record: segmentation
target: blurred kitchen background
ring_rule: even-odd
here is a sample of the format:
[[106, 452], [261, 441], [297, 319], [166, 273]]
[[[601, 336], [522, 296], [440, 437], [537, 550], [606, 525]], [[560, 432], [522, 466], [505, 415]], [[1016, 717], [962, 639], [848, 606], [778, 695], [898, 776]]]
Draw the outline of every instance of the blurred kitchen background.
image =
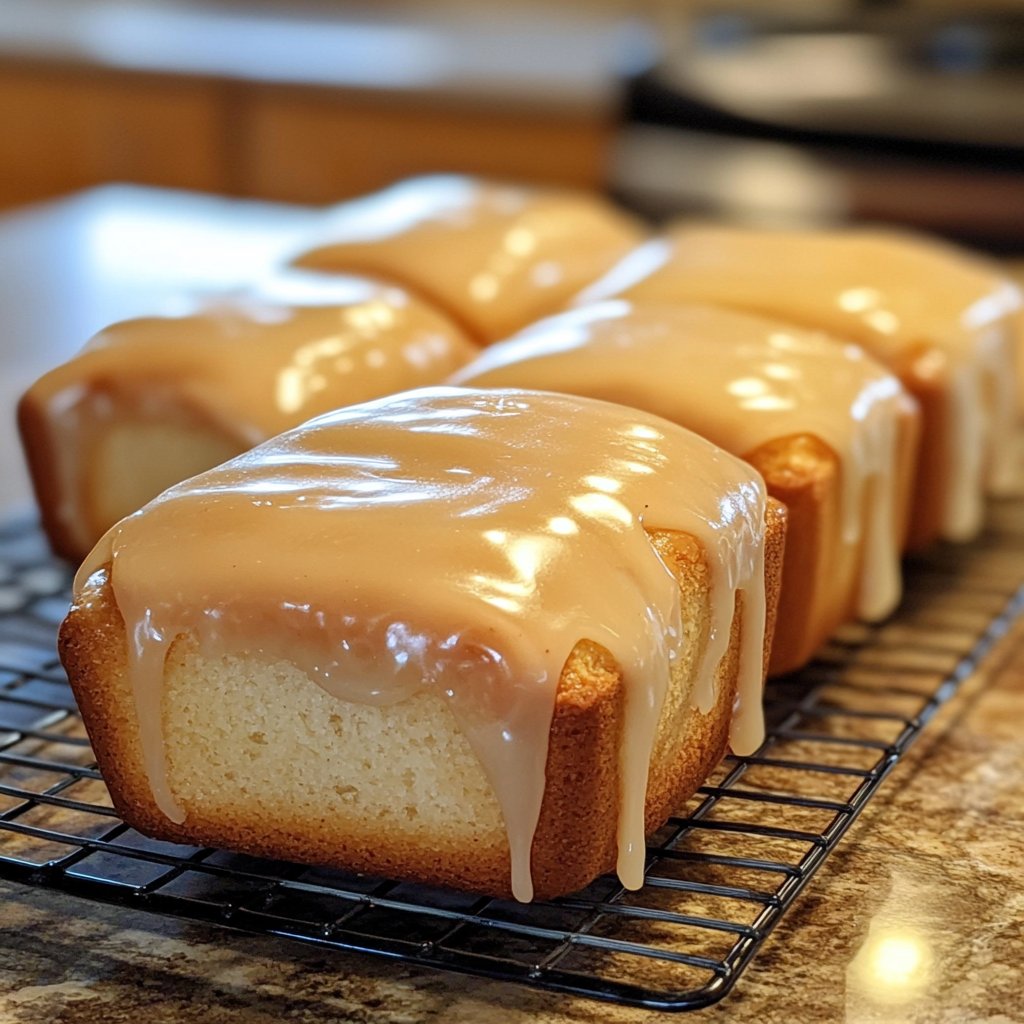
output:
[[654, 0], [610, 3], [581, 0], [371, 3], [228, 0], [0, 0], [0, 208], [11, 208], [108, 182], [136, 183], [304, 204], [326, 204], [422, 171], [463, 171], [517, 180], [607, 189], [649, 215], [708, 214], [769, 223], [883, 219], [931, 229], [999, 251], [1024, 251], [1024, 0], [963, 2]]

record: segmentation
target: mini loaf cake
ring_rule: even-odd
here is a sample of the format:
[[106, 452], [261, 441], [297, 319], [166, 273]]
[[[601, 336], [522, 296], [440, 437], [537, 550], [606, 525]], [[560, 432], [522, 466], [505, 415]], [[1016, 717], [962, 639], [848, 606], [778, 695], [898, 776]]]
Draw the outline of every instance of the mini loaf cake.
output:
[[467, 386], [538, 388], [618, 402], [654, 413], [692, 430], [755, 466], [764, 476], [769, 494], [788, 505], [789, 519], [778, 624], [772, 647], [771, 674], [783, 673], [803, 665], [842, 622], [856, 616], [869, 620], [882, 619], [894, 609], [901, 595], [900, 556], [904, 542], [915, 463], [918, 420], [916, 405], [895, 377], [856, 346], [758, 317], [714, 307], [639, 305], [613, 299], [544, 320], [510, 340], [489, 348], [450, 380]]
[[112, 529], [83, 564], [60, 639], [61, 655], [119, 815], [146, 835], [527, 899], [572, 891], [615, 866], [626, 886], [643, 882], [644, 838], [692, 793], [728, 747], [747, 754], [761, 744], [764, 640], [774, 614], [786, 512], [768, 497], [757, 471], [692, 433], [649, 414], [593, 400], [527, 391], [437, 388], [411, 392], [323, 416], [172, 489]]
[[429, 299], [466, 327], [479, 342], [497, 341], [542, 316], [558, 311], [574, 294], [612, 267], [647, 236], [637, 221], [593, 193], [513, 187], [455, 175], [414, 178], [370, 196], [335, 207], [295, 263], [311, 269], [365, 273], [401, 284]]
[[99, 333], [74, 359], [45, 375], [25, 393], [19, 408], [19, 427], [47, 535], [57, 553], [79, 562], [108, 528], [171, 485], [222, 462], [264, 440], [325, 411], [414, 387], [439, 383], [478, 352], [459, 329], [441, 313], [401, 289], [367, 280], [291, 271], [263, 282], [244, 295], [211, 300], [191, 317], [139, 319], [116, 324]]
[[871, 230], [780, 232], [692, 224], [639, 248], [576, 300], [580, 305], [615, 296], [648, 302], [684, 301], [729, 306], [822, 330], [860, 344], [893, 370], [920, 404], [922, 415], [921, 441], [910, 532], [910, 544], [918, 548], [939, 536], [952, 540], [969, 540], [981, 527], [985, 486], [999, 491], [1009, 485], [1014, 475], [1011, 439], [1015, 410], [1011, 318], [1021, 299], [1017, 289], [986, 262], [941, 243], [891, 231]]

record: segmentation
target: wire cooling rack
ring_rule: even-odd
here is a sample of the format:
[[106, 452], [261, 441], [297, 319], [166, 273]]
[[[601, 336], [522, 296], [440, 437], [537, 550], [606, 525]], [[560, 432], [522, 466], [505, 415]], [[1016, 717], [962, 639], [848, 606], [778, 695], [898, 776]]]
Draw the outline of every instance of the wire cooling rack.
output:
[[112, 808], [55, 650], [56, 629], [67, 608], [70, 571], [50, 557], [34, 521], [0, 526], [0, 876], [109, 903], [256, 932], [277, 934], [329, 948], [362, 951], [425, 965], [636, 1006], [679, 1011], [707, 1006], [726, 994], [788, 908], [940, 705], [948, 700], [1024, 607], [1024, 500], [994, 504], [989, 529], [979, 541], [966, 547], [939, 547], [908, 565], [906, 597], [897, 616], [879, 627], [848, 627], [809, 668], [768, 686], [769, 739], [754, 756], [727, 759], [686, 809], [650, 839], [645, 887], [630, 893], [609, 875], [570, 897], [529, 905], [150, 840], [121, 823]]

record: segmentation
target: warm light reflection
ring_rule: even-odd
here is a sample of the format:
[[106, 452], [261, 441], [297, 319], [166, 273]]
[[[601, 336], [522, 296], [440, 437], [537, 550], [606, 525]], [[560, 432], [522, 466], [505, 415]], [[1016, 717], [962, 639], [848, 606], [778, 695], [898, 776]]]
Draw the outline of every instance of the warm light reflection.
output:
[[469, 287], [471, 297], [478, 302], [490, 302], [496, 297], [498, 290], [498, 279], [491, 273], [479, 273], [472, 278]]
[[371, 338], [394, 327], [397, 318], [395, 308], [387, 302], [379, 300], [373, 300], [346, 308], [343, 312], [343, 319], [346, 325], [363, 338]]
[[841, 309], [847, 312], [863, 314], [862, 319], [868, 326], [882, 334], [893, 334], [900, 328], [900, 320], [893, 312], [879, 307], [884, 298], [881, 292], [871, 287], [850, 288], [838, 295], [837, 303]]
[[563, 265], [551, 260], [546, 260], [536, 264], [532, 269], [530, 276], [531, 282], [541, 288], [548, 288], [553, 287], [560, 283], [564, 275]]
[[799, 350], [799, 343], [790, 335], [780, 332], [776, 332], [769, 335], [768, 342], [772, 347], [785, 351]]
[[449, 346], [448, 340], [442, 334], [423, 334], [402, 347], [402, 357], [409, 364], [418, 369], [426, 369], [435, 359], [443, 357], [448, 352]]
[[898, 317], [890, 311], [880, 309], [869, 312], [864, 315], [864, 321], [870, 326], [881, 333], [886, 334], [892, 334], [896, 332], [900, 325], [900, 321]]
[[337, 467], [351, 467], [355, 470], [388, 472], [399, 469], [399, 464], [390, 458], [344, 454], [314, 453], [284, 450], [276, 452], [269, 452], [261, 456], [261, 464], [268, 465], [288, 466], [295, 465], [307, 465]]
[[535, 234], [525, 227], [517, 227], [510, 230], [505, 236], [504, 247], [510, 254], [519, 257], [525, 257], [532, 253], [536, 247], [537, 240]]
[[875, 977], [883, 984], [889, 986], [906, 986], [920, 971], [924, 962], [924, 952], [919, 941], [905, 937], [892, 936], [882, 940], [874, 954], [873, 963]]
[[[629, 313], [631, 306], [623, 301], [609, 301], [562, 314], [526, 329], [511, 340], [490, 346], [467, 369], [471, 375], [478, 375], [534, 358], [550, 356], [585, 346], [591, 340], [594, 325], [607, 320], [620, 319]], [[462, 383], [463, 374], [457, 372], [451, 379]]]
[[850, 965], [849, 974], [857, 989], [877, 1003], [896, 1004], [911, 1002], [922, 994], [930, 979], [933, 957], [931, 947], [925, 935], [916, 929], [897, 925], [883, 925], [873, 922], [868, 939]]
[[[469, 294], [476, 302], [487, 303], [496, 299], [502, 289], [504, 281], [524, 272], [524, 262], [537, 251], [540, 241], [539, 232], [519, 222], [504, 234], [500, 247], [491, 254], [484, 270], [474, 276], [469, 283]], [[543, 261], [531, 269], [530, 282], [540, 287], [549, 287], [561, 281], [562, 271], [559, 265], [550, 261]], [[509, 216], [519, 212], [519, 199], [514, 199], [502, 213]]]
[[631, 525], [634, 521], [632, 513], [620, 502], [606, 494], [600, 493], [590, 493], [577, 496], [570, 499], [570, 503], [574, 509], [584, 515], [593, 518], [623, 525]]
[[841, 309], [847, 312], [856, 313], [863, 312], [878, 306], [882, 297], [878, 290], [868, 287], [860, 287], [846, 290], [838, 296], [837, 302]]
[[786, 398], [776, 395], [762, 395], [745, 399], [740, 403], [740, 407], [746, 410], [759, 411], [787, 411], [796, 407], [796, 402], [792, 399]]
[[589, 476], [584, 478], [584, 482], [591, 488], [607, 493], [616, 493], [622, 490], [622, 482], [609, 477], [599, 476]]
[[293, 354], [291, 364], [279, 371], [276, 384], [275, 402], [282, 413], [296, 413], [312, 395], [326, 388], [328, 380], [322, 371], [324, 360], [334, 359], [333, 368], [336, 373], [344, 373], [351, 370], [353, 364], [343, 358], [344, 353], [355, 345], [355, 339], [335, 335], [312, 341], [298, 347]]
[[629, 433], [634, 437], [653, 440], [661, 439], [663, 436], [660, 432], [650, 427], [642, 425], [635, 425], [630, 428]]
[[672, 244], [667, 239], [653, 239], [633, 250], [605, 275], [578, 295], [574, 301], [575, 305], [581, 306], [602, 301], [625, 292], [666, 265], [674, 253]]
[[862, 421], [866, 420], [872, 408], [878, 403], [895, 397], [900, 393], [901, 387], [899, 381], [893, 376], [881, 378], [870, 383], [863, 389], [851, 406], [851, 415], [855, 420]]
[[[473, 590], [480, 599], [502, 610], [512, 613], [521, 612], [524, 601], [530, 599], [537, 591], [537, 578], [557, 543], [553, 538], [542, 536], [525, 536], [511, 537], [505, 531], [489, 530], [482, 533], [485, 539], [503, 549], [516, 578], [507, 578], [499, 574], [492, 575], [474, 574], [470, 579], [473, 585]], [[575, 524], [570, 520], [564, 519], [572, 528], [575, 533]]]
[[565, 535], [572, 535], [578, 532], [578, 527], [574, 520], [567, 517], [554, 517], [548, 523], [549, 529], [556, 534]]
[[977, 330], [1022, 307], [1022, 297], [1020, 289], [1011, 282], [1004, 281], [993, 292], [976, 301], [962, 314], [961, 322], [968, 330]]
[[924, 380], [933, 379], [941, 376], [947, 372], [949, 362], [947, 354], [938, 349], [932, 348], [913, 361], [913, 369], [915, 376]]
[[618, 466], [633, 473], [644, 474], [653, 474], [654, 468], [646, 464], [632, 461], [624, 461], [615, 464]]
[[[308, 342], [295, 349], [290, 364], [278, 372], [275, 389], [275, 400], [279, 411], [288, 414], [297, 413], [312, 396], [328, 388], [331, 375], [346, 375], [355, 371], [356, 363], [352, 350], [377, 338], [382, 334], [394, 330], [398, 322], [397, 310], [385, 300], [374, 299], [339, 310], [343, 329], [340, 333]], [[380, 369], [388, 362], [384, 349], [373, 347], [364, 352], [363, 361], [369, 369]]]
[[532, 592], [536, 584], [536, 577], [542, 565], [548, 541], [540, 538], [523, 537], [516, 540], [508, 548], [508, 556], [509, 560], [519, 575], [524, 586]]
[[781, 363], [771, 363], [764, 366], [763, 371], [767, 377], [776, 380], [796, 380], [801, 376], [801, 372], [798, 367]]
[[756, 377], [746, 377], [731, 381], [727, 386], [726, 390], [731, 394], [738, 397], [752, 397], [762, 395], [769, 391], [769, 385], [764, 381]]

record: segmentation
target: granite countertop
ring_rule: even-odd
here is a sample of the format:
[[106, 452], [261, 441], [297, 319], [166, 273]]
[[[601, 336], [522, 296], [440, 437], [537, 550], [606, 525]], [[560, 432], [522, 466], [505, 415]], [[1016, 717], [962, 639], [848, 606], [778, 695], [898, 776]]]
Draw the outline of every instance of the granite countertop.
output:
[[360, 955], [329, 954], [283, 939], [256, 937], [115, 909], [9, 883], [0, 883], [0, 1020], [17, 1024], [150, 1022], [248, 1024], [280, 1021], [415, 1024], [422, 1022], [650, 1022], [674, 1020], [795, 1024], [844, 1021], [850, 1024], [1007, 1024], [1024, 1021], [1024, 885], [1024, 799], [1024, 622], [1012, 631], [950, 704], [941, 711], [777, 929], [731, 995], [711, 1009], [679, 1016], [634, 1010], [420, 969]]

